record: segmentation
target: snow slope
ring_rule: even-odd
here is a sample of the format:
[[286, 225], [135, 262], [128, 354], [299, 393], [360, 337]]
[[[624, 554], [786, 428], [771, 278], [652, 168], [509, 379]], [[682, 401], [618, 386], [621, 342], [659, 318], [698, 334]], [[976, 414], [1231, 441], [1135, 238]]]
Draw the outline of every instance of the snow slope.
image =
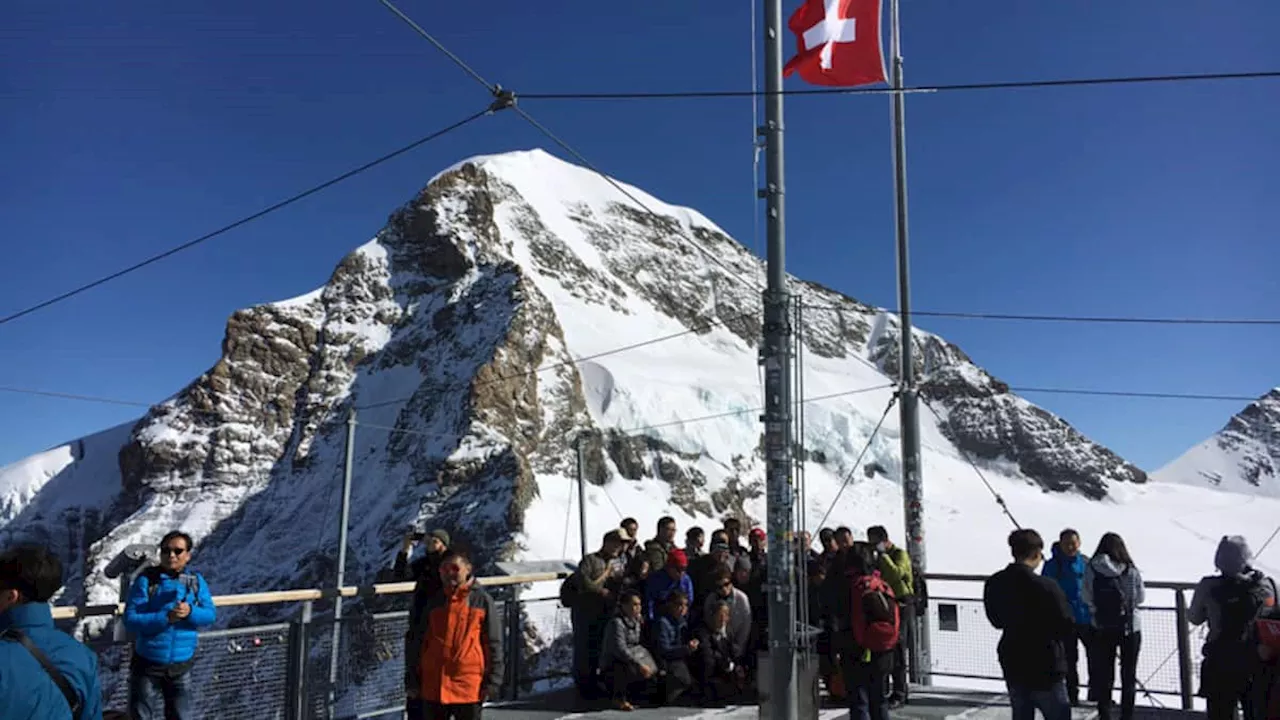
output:
[[1210, 487], [1280, 499], [1280, 386], [1270, 391], [1238, 413], [1219, 431], [1155, 473], [1153, 477], [1159, 481]]
[[[596, 174], [537, 151], [473, 158], [440, 173], [371, 240], [344, 258], [323, 288], [292, 300], [241, 310], [230, 318], [219, 362], [137, 423], [85, 439], [84, 459], [67, 465], [72, 450], [61, 448], [0, 470], [0, 532], [14, 538], [64, 535], [65, 511], [83, 507], [103, 514], [94, 530], [86, 586], [91, 603], [114, 599], [115, 587], [100, 571], [124, 546], [181, 526], [198, 541], [197, 563], [218, 593], [332, 584], [347, 416], [356, 406], [347, 582], [367, 582], [388, 561], [407, 525], [417, 520], [446, 527], [484, 560], [578, 558], [574, 441], [586, 430], [589, 546], [625, 515], [639, 518], [646, 534], [661, 514], [710, 528], [727, 514], [764, 518], [760, 432], [758, 261], [705, 216], [628, 187], [642, 208]], [[1187, 581], [1211, 571], [1212, 542], [1227, 531], [1266, 536], [1280, 515], [1280, 501], [1170, 483], [1146, 483], [1146, 474], [1016, 395], [945, 340], [920, 330], [913, 336], [926, 397], [944, 421], [922, 412], [926, 515], [931, 569], [959, 573], [986, 572], [1004, 565], [1010, 524], [965, 456], [970, 454], [1021, 523], [1049, 534], [1073, 524], [1090, 544], [1106, 529], [1123, 533], [1148, 578]], [[804, 314], [805, 516], [817, 524], [849, 478], [828, 524], [902, 526], [897, 412], [870, 438], [891, 397], [899, 331], [895, 316], [822, 287], [795, 279], [792, 290], [809, 306]], [[544, 639], [563, 629], [550, 606], [530, 610], [530, 621]], [[872, 445], [861, 468], [851, 465], [869, 439]], [[261, 618], [288, 612], [288, 608], [263, 608]]]

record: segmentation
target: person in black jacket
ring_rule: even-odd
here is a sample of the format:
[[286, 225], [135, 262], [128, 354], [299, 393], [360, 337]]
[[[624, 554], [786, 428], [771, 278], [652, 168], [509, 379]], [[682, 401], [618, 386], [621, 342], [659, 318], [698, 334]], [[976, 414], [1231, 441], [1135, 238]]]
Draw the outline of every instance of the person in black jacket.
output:
[[740, 696], [745, 688], [746, 678], [745, 669], [736, 660], [734, 644], [730, 631], [731, 603], [717, 599], [708, 610], [708, 621], [694, 633], [699, 645], [696, 651], [696, 678], [701, 688], [704, 701], [711, 707], [723, 707]]
[[1033, 720], [1037, 709], [1049, 720], [1067, 720], [1072, 716], [1066, 685], [1065, 642], [1074, 641], [1075, 617], [1065, 595], [1057, 583], [1036, 573], [1043, 561], [1044, 541], [1036, 531], [1022, 528], [1011, 533], [1008, 539], [1014, 562], [988, 579], [984, 587], [984, 607], [990, 623], [1002, 632], [998, 647], [999, 658], [1008, 690], [1013, 720]]

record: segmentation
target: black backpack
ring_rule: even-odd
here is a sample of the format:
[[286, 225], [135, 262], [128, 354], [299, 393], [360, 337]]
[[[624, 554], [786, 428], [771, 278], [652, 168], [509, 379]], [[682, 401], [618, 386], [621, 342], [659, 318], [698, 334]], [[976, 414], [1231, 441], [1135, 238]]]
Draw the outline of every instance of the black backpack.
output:
[[1132, 613], [1124, 592], [1123, 583], [1131, 568], [1127, 567], [1118, 577], [1095, 572], [1093, 576], [1092, 593], [1094, 609], [1094, 622], [1099, 629], [1124, 629]]
[[1265, 583], [1262, 574], [1255, 574], [1245, 578], [1224, 577], [1210, 590], [1210, 596], [1219, 605], [1221, 626], [1213, 643], [1205, 645], [1203, 654], [1207, 657], [1217, 652], [1244, 653], [1247, 649], [1251, 627], [1267, 606], [1267, 599], [1276, 593], [1274, 580]]

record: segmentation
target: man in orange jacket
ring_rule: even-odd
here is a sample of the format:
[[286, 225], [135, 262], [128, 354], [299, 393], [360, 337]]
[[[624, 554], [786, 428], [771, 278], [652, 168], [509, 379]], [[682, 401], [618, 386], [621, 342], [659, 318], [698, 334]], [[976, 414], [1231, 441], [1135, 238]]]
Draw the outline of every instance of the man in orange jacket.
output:
[[491, 596], [473, 581], [471, 560], [462, 552], [450, 551], [440, 562], [441, 589], [431, 595], [424, 591], [421, 578], [415, 591], [405, 649], [405, 688], [409, 717], [413, 720], [479, 720], [484, 700], [498, 693], [503, 678], [502, 619]]

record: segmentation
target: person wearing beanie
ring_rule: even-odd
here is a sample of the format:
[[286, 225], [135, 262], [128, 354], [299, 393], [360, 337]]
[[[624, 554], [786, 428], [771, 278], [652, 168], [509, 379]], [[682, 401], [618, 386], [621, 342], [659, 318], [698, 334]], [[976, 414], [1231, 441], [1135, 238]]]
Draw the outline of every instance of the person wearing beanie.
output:
[[1256, 656], [1253, 626], [1260, 615], [1275, 610], [1278, 592], [1275, 581], [1251, 566], [1254, 557], [1244, 537], [1224, 536], [1216, 549], [1214, 563], [1221, 575], [1203, 577], [1197, 585], [1188, 612], [1188, 620], [1196, 626], [1207, 622], [1209, 627], [1203, 651], [1204, 658], [1201, 668], [1201, 695], [1206, 698], [1207, 714], [1210, 720], [1235, 717], [1237, 705], [1242, 705], [1245, 719], [1253, 717], [1250, 694]]
[[646, 617], [652, 620], [656, 609], [662, 605], [673, 590], [681, 590], [687, 598], [693, 596], [692, 582], [687, 573], [688, 559], [684, 551], [678, 548], [672, 548], [666, 554], [666, 560], [664, 570], [650, 573], [645, 585], [645, 601]]
[[439, 562], [452, 544], [450, 535], [445, 529], [435, 529], [426, 534], [419, 528], [412, 528], [405, 536], [401, 547], [395, 559], [391, 573], [388, 577], [379, 577], [379, 581], [392, 582], [416, 582], [427, 576], [431, 592], [438, 588], [439, 583], [438, 572]]

